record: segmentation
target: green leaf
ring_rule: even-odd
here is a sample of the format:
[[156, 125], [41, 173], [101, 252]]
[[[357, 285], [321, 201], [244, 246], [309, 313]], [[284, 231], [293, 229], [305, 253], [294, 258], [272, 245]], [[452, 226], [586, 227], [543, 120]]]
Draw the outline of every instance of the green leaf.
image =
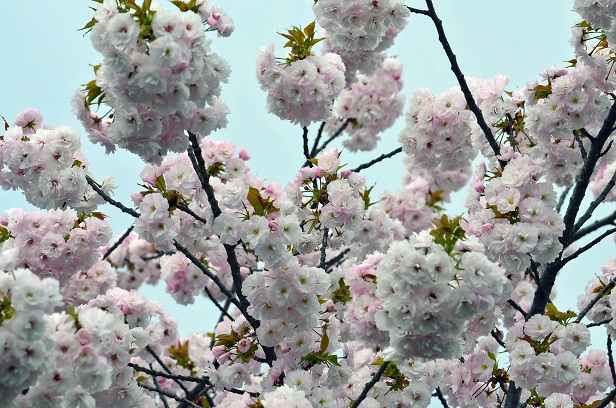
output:
[[159, 189], [160, 191], [165, 192], [167, 191], [167, 188], [165, 179], [163, 175], [160, 175], [155, 181], [155, 187]]
[[530, 90], [533, 91], [535, 99], [542, 99], [546, 98], [552, 93], [552, 89], [550, 84], [546, 85], [538, 85]]
[[321, 338], [320, 349], [321, 354], [322, 353], [326, 353], [325, 352], [329, 346], [330, 342], [329, 337], [327, 332], [328, 324], [323, 325], [323, 334]]
[[0, 226], [0, 243], [2, 243], [6, 241], [10, 238], [10, 234], [9, 230], [2, 226]]
[[98, 22], [95, 18], [93, 18], [82, 28], [77, 30], [80, 31], [87, 30], [91, 30]]
[[259, 190], [253, 187], [250, 187], [248, 193], [247, 198], [249, 202], [253, 207], [256, 215], [263, 215], [264, 211], [261, 202], [260, 198], [261, 198]]

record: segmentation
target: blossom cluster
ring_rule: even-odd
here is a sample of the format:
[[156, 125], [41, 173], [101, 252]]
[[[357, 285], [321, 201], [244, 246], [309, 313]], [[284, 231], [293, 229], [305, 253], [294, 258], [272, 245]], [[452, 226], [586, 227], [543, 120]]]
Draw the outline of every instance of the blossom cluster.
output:
[[249, 312], [256, 318], [261, 320], [261, 325], [256, 329], [260, 344], [267, 346], [280, 346], [285, 344], [290, 348], [286, 351], [299, 358], [303, 357], [310, 352], [314, 342], [312, 330], [318, 326], [319, 314], [326, 307], [319, 302], [319, 297], [325, 295], [330, 285], [330, 281], [326, 273], [319, 268], [302, 265], [296, 260], [292, 259], [285, 266], [250, 275], [244, 280], [242, 288], [245, 295], [250, 303]]
[[[380, 330], [389, 331], [390, 347], [385, 350], [386, 356], [396, 362], [403, 362], [411, 356], [430, 359], [456, 357], [464, 345], [460, 338], [469, 320], [480, 313], [491, 312], [508, 294], [507, 280], [502, 269], [492, 262], [480, 251], [465, 252], [457, 259], [426, 232], [414, 235], [407, 240], [393, 243], [376, 268], [376, 296], [382, 305], [375, 315], [376, 325]], [[472, 343], [480, 336], [488, 334], [479, 330], [473, 339], [467, 332], [465, 341]]]
[[323, 56], [311, 55], [293, 62], [288, 65], [278, 65], [274, 53], [274, 44], [269, 44], [261, 49], [257, 57], [257, 78], [262, 90], [267, 91], [267, 99], [266, 106], [268, 111], [281, 118], [303, 126], [307, 126], [312, 123], [329, 119], [333, 106], [333, 101], [339, 96], [345, 85], [344, 73], [345, 69], [341, 59], [337, 54], [329, 53]]
[[[34, 109], [26, 109], [16, 117], [14, 126], [7, 129], [3, 137], [0, 137], [0, 186], [4, 189], [19, 189], [23, 191], [28, 202], [42, 209], [60, 208], [64, 209], [68, 207], [91, 212], [102, 200], [86, 182], [87, 162], [80, 150], [80, 137], [76, 130], [67, 126], [61, 126], [54, 128], [43, 126], [43, 115]], [[107, 194], [116, 186], [107, 177], [101, 187]]]
[[[190, 130], [202, 136], [206, 136], [213, 131], [226, 126], [227, 107], [217, 98], [220, 94], [220, 83], [226, 81], [230, 72], [227, 63], [210, 50], [209, 43], [201, 27], [206, 22], [218, 29], [220, 34], [227, 35], [232, 31], [232, 24], [222, 10], [209, 10], [203, 7], [199, 14], [192, 11], [174, 11], [161, 8], [132, 13], [124, 12], [112, 1], [105, 1], [96, 12], [94, 25], [91, 30], [91, 38], [94, 48], [104, 56], [103, 63], [96, 68], [96, 82], [85, 92], [77, 95], [73, 103], [75, 112], [91, 135], [92, 140], [108, 146], [108, 151], [113, 149], [112, 143], [139, 155], [145, 161], [159, 163], [168, 151], [181, 152], [189, 146], [183, 131]], [[101, 122], [102, 118], [89, 112], [89, 103], [101, 94], [103, 101], [113, 108], [113, 121]]]
[[326, 126], [326, 131], [333, 134], [347, 119], [351, 123], [344, 129], [350, 137], [343, 142], [343, 146], [351, 151], [374, 149], [380, 138], [378, 134], [391, 127], [395, 121], [402, 113], [404, 102], [404, 96], [400, 94], [402, 87], [402, 64], [397, 58], [386, 58], [374, 75], [369, 76], [362, 74], [357, 74], [356, 81], [342, 91], [335, 108], [335, 118], [331, 119]]
[[58, 281], [52, 278], [41, 279], [25, 268], [13, 269], [10, 273], [0, 272], [0, 335], [2, 350], [0, 357], [0, 362], [4, 368], [0, 373], [0, 399], [5, 404], [10, 404], [21, 392], [34, 384], [40, 376], [52, 366], [55, 353], [54, 323], [50, 316], [54, 309], [61, 305], [62, 297], [59, 293]]
[[0, 268], [7, 270], [23, 267], [42, 277], [52, 277], [58, 280], [64, 293], [66, 283], [70, 281], [73, 274], [90, 269], [100, 257], [99, 247], [108, 243], [111, 238], [112, 233], [110, 225], [105, 221], [94, 216], [78, 216], [73, 210], [51, 210], [46, 214], [35, 211], [26, 212], [21, 209], [6, 210], [0, 220], [0, 228], [8, 232], [8, 238], [0, 244]]
[[552, 262], [560, 253], [562, 248], [559, 238], [564, 230], [564, 223], [561, 216], [554, 209], [556, 202], [556, 194], [551, 184], [539, 181], [544, 173], [543, 168], [531, 157], [516, 154], [501, 172], [495, 173], [485, 183], [486, 169], [484, 164], [478, 165], [466, 204], [469, 208], [470, 218], [463, 225], [468, 235], [475, 235], [486, 248], [489, 259], [501, 261], [506, 269], [511, 272], [522, 272], [531, 266], [531, 260], [540, 263]]
[[378, 47], [390, 26], [397, 30], [402, 30], [406, 25], [410, 12], [401, 0], [382, 0], [378, 1], [364, 0], [341, 1], [337, 0], [320, 0], [312, 7], [317, 21], [331, 36], [338, 46], [348, 51], [361, 50], [373, 50]]
[[398, 141], [402, 144], [403, 152], [412, 157], [419, 166], [435, 169], [439, 171], [456, 170], [467, 165], [476, 156], [476, 152], [471, 142], [471, 124], [474, 120], [473, 114], [466, 108], [466, 100], [459, 88], [453, 88], [436, 97], [428, 89], [420, 89], [413, 92], [406, 115], [406, 126], [398, 136]]
[[590, 344], [590, 333], [585, 325], [577, 323], [560, 324], [546, 316], [537, 314], [526, 321], [522, 318], [507, 335], [505, 341], [510, 357], [509, 361], [510, 365], [509, 374], [513, 380], [527, 390], [535, 389], [540, 396], [546, 397], [556, 393], [569, 394], [579, 402], [584, 403], [592, 396], [606, 389], [610, 383], [609, 369], [606, 364], [605, 353], [592, 349], [587, 356], [579, 357]]
[[607, 114], [611, 105], [606, 93], [613, 92], [616, 84], [611, 80], [606, 80], [609, 76], [605, 63], [595, 68], [579, 62], [573, 69], [560, 69], [546, 70], [543, 75], [548, 85], [541, 85], [536, 82], [528, 83], [525, 91], [527, 95], [525, 103], [526, 109], [525, 125], [529, 135], [540, 142], [548, 144], [551, 137], [558, 139], [568, 137], [575, 131], [586, 127], [599, 128]]
[[[154, 248], [153, 245], [144, 240], [139, 239], [137, 234], [132, 232], [120, 242], [118, 246], [109, 255], [106, 259], [109, 264], [116, 270], [117, 276], [117, 286], [127, 290], [137, 290], [144, 282], [150, 284], [155, 285], [160, 278], [160, 257]], [[100, 249], [105, 253], [110, 249], [111, 243]]]

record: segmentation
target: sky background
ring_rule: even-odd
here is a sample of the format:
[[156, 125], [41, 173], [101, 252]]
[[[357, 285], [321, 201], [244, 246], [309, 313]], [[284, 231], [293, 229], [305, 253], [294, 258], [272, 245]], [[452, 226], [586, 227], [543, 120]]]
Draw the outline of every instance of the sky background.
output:
[[[83, 0], [16, 1], [0, 0], [0, 113], [11, 123], [19, 112], [28, 107], [40, 110], [49, 126], [71, 125], [82, 133], [82, 150], [89, 161], [91, 172], [101, 179], [109, 172], [120, 186], [114, 198], [130, 205], [129, 193], [138, 191], [139, 174], [144, 165], [138, 157], [123, 151], [107, 157], [103, 148], [89, 143], [82, 127], [71, 112], [70, 101], [76, 89], [93, 78], [92, 66], [103, 59], [90, 45], [90, 39], [78, 30], [91, 19], [95, 3]], [[315, 19], [310, 10], [313, 0], [219, 0], [210, 3], [222, 6], [234, 20], [237, 28], [230, 38], [216, 38], [216, 33], [207, 33], [214, 40], [212, 48], [230, 63], [232, 70], [229, 84], [223, 86], [222, 98], [231, 110], [228, 127], [212, 135], [215, 140], [230, 140], [247, 148], [252, 157], [248, 163], [252, 170], [267, 181], [277, 181], [284, 186], [303, 163], [301, 129], [265, 112], [265, 93], [259, 89], [255, 76], [255, 57], [259, 48], [270, 42], [275, 42], [277, 56], [283, 56], [283, 38], [276, 34], [294, 25], [305, 25]], [[488, 79], [502, 73], [511, 79], [509, 90], [539, 78], [539, 72], [553, 64], [563, 66], [573, 55], [569, 42], [570, 30], [578, 16], [570, 10], [573, 1], [551, 0], [520, 0], [513, 2], [438, 0], [436, 7], [464, 75]], [[411, 15], [408, 25], [387, 54], [401, 58], [404, 64], [404, 93], [408, 98], [414, 89], [425, 87], [437, 94], [457, 84], [430, 20], [426, 16]], [[609, 237], [601, 246], [572, 262], [561, 274], [556, 301], [559, 308], [575, 307], [576, 298], [584, 289], [586, 283], [610, 257], [614, 250], [614, 241]], [[219, 313], [203, 300], [186, 307], [176, 305], [160, 286], [141, 291], [147, 296], [162, 303], [166, 310], [180, 319], [181, 333], [211, 331]], [[400, 155], [362, 172], [370, 185], [376, 182], [375, 192], [394, 191], [402, 186], [403, 168]], [[343, 153], [342, 160], [352, 168], [398, 146], [397, 135], [405, 123], [401, 117], [394, 127], [382, 135], [382, 140], [374, 152], [361, 154]], [[100, 209], [107, 214], [117, 236], [130, 225], [131, 219], [107, 204]], [[20, 206], [32, 210], [20, 193], [0, 191], [0, 210]], [[454, 202], [448, 208], [452, 214], [462, 214], [465, 192], [454, 195]], [[406, 5], [425, 9], [423, 2], [413, 0]], [[608, 203], [598, 215], [613, 211], [615, 205]], [[314, 125], [309, 136], [314, 137], [317, 129]]]

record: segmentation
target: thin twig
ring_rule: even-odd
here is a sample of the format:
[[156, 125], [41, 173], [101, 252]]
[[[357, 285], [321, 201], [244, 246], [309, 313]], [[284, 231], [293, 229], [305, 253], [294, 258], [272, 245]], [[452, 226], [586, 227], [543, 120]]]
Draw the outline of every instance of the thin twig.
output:
[[172, 374], [156, 370], [147, 368], [133, 363], [128, 363], [128, 366], [138, 371], [142, 372], [151, 376], [161, 377], [173, 380], [187, 381], [190, 382], [210, 384], [210, 383], [207, 377], [200, 378], [192, 376], [188, 376]]
[[310, 152], [310, 156], [313, 157], [316, 155], [318, 144], [323, 135], [324, 127], [326, 126], [327, 122], [323, 121], [320, 126], [318, 130], [317, 135], [313, 144], [313, 146]]
[[195, 408], [203, 408], [198, 405], [190, 401], [175, 394], [162, 390], [157, 390], [156, 388], [152, 387], [138, 381], [137, 385], [147, 390], [155, 392], [173, 399], [179, 402], [181, 402]]
[[361, 393], [357, 399], [350, 408], [357, 408], [366, 397], [371, 388], [379, 381], [382, 375], [386, 369], [390, 361], [384, 361], [381, 365], [378, 371], [374, 376], [364, 387]]
[[155, 376], [151, 378], [155, 386], [156, 390], [159, 394], [161, 401], [164, 407], [165, 408], [170, 408], [166, 398], [161, 392], [161, 390], [160, 386], [156, 377]]
[[362, 170], [366, 169], [377, 163], [382, 161], [385, 159], [392, 157], [401, 152], [402, 152], [402, 147], [400, 147], [388, 153], [384, 154], [383, 154], [375, 159], [367, 163], [365, 163], [351, 170], [353, 172], [358, 172]]
[[615, 387], [601, 402], [601, 403], [593, 407], [594, 408], [604, 408], [608, 406], [616, 396], [616, 389]]
[[332, 267], [338, 263], [338, 262], [342, 261], [345, 255], [349, 252], [350, 252], [350, 248], [346, 248], [341, 252], [333, 258], [329, 260], [325, 263], [325, 269], [327, 273], [331, 272]]
[[322, 244], [321, 248], [319, 268], [325, 270], [326, 268], [326, 251], [328, 244], [328, 238], [329, 228], [325, 227], [323, 229], [323, 233]]
[[114, 252], [130, 234], [133, 230], [135, 225], [131, 225], [114, 244], [105, 252], [102, 259], [104, 260]]
[[[446, 54], [451, 65], [451, 69], [456, 77], [469, 108], [476, 118], [479, 126], [482, 130], [497, 159], [500, 155], [500, 147], [493, 135], [491, 130], [484, 118], [482, 112], [476, 103], [464, 76], [457, 62], [457, 58], [453, 52], [444, 31], [442, 22], [436, 13], [432, 0], [426, 0], [428, 10], [428, 14], [431, 18], [435, 26], [438, 33], [438, 38]], [[507, 164], [499, 159], [502, 168]]]
[[606, 293], [612, 289], [616, 284], [616, 280], [610, 280], [606, 286], [595, 296], [583, 310], [581, 310], [574, 322], [579, 324], [581, 321], [598, 301], [600, 301]]
[[311, 158], [308, 146], [308, 129], [307, 127], [303, 127], [303, 136], [302, 134], [303, 142], [303, 153], [307, 163], [309, 167], [313, 167], [313, 163], [309, 161]]
[[227, 310], [222, 307], [219, 303], [213, 296], [206, 286], [205, 288], [204, 286], [204, 291], [206, 294], [214, 304], [221, 312], [224, 316], [228, 317], [231, 321], [232, 321], [236, 320], [227, 312]]
[[501, 347], [506, 348], [506, 346], [504, 342], [498, 337], [497, 333], [493, 330], [491, 332], [492, 337], [497, 341], [497, 342]]
[[616, 385], [616, 371], [614, 365], [614, 360], [612, 350], [612, 342], [611, 335], [608, 335], [607, 341], [607, 345], [608, 357], [609, 365], [613, 382], [614, 385]]
[[207, 220], [200, 216], [194, 212], [187, 206], [177, 203], [179, 204], [175, 204], [175, 207], [184, 212], [190, 215], [197, 220], [204, 224], [207, 224]]
[[521, 307], [521, 306], [511, 299], [510, 299], [506, 302], [510, 305], [516, 310], [521, 313], [525, 320], [527, 319], [527, 312], [524, 311]]
[[594, 210], [598, 207], [601, 202], [603, 202], [612, 189], [616, 183], [616, 170], [602, 191], [596, 199], [592, 201], [587, 210], [583, 215], [575, 224], [573, 228], [573, 233], [575, 234], [593, 214]]
[[438, 386], [435, 390], [436, 395], [439, 400], [443, 406], [445, 408], [449, 408], [448, 404], [446, 400], [439, 387]]
[[581, 131], [577, 130], [573, 132], [574, 137], [576, 140], [578, 142], [582, 158], [585, 164], [588, 156], [584, 146], [581, 138], [580, 135]]
[[[171, 371], [154, 350], [148, 345], [146, 345], [146, 349], [156, 360], [167, 373], [172, 374], [172, 372]], [[188, 390], [180, 380], [176, 378], [171, 378], [184, 392], [186, 395], [190, 394]]]
[[606, 237], [616, 232], [616, 228], [613, 228], [607, 231], [606, 231], [589, 243], [583, 247], [578, 249], [578, 250], [566, 258], [560, 261], [561, 267], [570, 261], [576, 258], [580, 255], [593, 247], [602, 240]]
[[609, 318], [596, 322], [592, 322], [585, 326], [589, 328], [592, 327], [597, 327], [608, 323], [612, 321], [614, 319], [610, 318]]
[[589, 234], [604, 226], [611, 225], [615, 225], [616, 217], [616, 211], [603, 218], [598, 220], [587, 226], [579, 229], [572, 237], [571, 242], [575, 242], [584, 236]]
[[196, 266], [209, 278], [216, 284], [221, 291], [238, 309], [242, 310], [239, 302], [229, 290], [218, 277], [214, 274], [197, 258], [190, 251], [174, 240], [174, 246], [188, 258], [190, 259], [192, 263]]
[[86, 175], [86, 179], [88, 183], [105, 201], [119, 209], [123, 212], [128, 214], [136, 218], [140, 217], [139, 213], [125, 206], [121, 203], [113, 199], [102, 190], [96, 183], [93, 179]]
[[419, 14], [423, 15], [430, 16], [429, 12], [427, 10], [419, 9], [407, 6], [407, 7], [411, 13]]

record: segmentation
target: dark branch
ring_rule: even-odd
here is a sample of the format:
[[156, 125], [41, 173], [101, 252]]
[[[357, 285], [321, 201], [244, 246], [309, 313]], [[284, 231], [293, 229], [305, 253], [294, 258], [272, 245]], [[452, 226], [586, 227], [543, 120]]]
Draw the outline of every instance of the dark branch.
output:
[[187, 206], [177, 203], [179, 204], [175, 204], [175, 207], [184, 212], [190, 215], [197, 220], [204, 224], [207, 224], [207, 220], [197, 214], [193, 211]]
[[309, 161], [312, 158], [309, 151], [308, 144], [308, 129], [307, 127], [303, 127], [303, 136], [302, 134], [303, 142], [303, 153], [306, 160], [306, 162], [309, 167], [313, 167], [313, 163]]
[[449, 408], [448, 404], [446, 400], [439, 387], [438, 386], [435, 390], [436, 395], [439, 400], [443, 406], [445, 408]]
[[411, 13], [419, 14], [423, 15], [430, 16], [429, 12], [427, 10], [419, 9], [407, 6], [407, 7]]
[[361, 393], [357, 399], [350, 408], [358, 408], [361, 403], [366, 398], [368, 393], [372, 388], [380, 379], [382, 375], [386, 369], [390, 361], [384, 361], [381, 365], [378, 371], [374, 376], [364, 387]]
[[612, 342], [611, 335], [608, 335], [607, 342], [608, 359], [609, 363], [613, 384], [616, 385], [616, 371], [614, 365], [614, 360], [612, 350]]
[[214, 282], [225, 296], [237, 307], [242, 310], [239, 302], [229, 290], [218, 277], [214, 274], [197, 258], [187, 249], [180, 244], [174, 240], [174, 246], [188, 258], [190, 259], [192, 263], [196, 266], [209, 278]]
[[178, 395], [159, 389], [157, 390], [156, 388], [149, 386], [143, 383], [140, 382], [136, 384], [138, 385], [138, 386], [147, 390], [152, 391], [165, 396], [173, 399], [179, 402], [181, 402], [195, 408], [201, 408], [200, 406], [190, 401], [185, 398], [179, 397]]
[[611, 225], [615, 225], [616, 217], [616, 211], [611, 214], [605, 217], [594, 222], [586, 227], [580, 228], [573, 236], [571, 242], [575, 242], [584, 236], [589, 234], [604, 226]]
[[616, 284], [616, 280], [611, 280], [589, 303], [578, 315], [574, 322], [579, 324], [581, 321], [597, 302], [602, 299], [605, 294], [613, 288]]
[[324, 271], [326, 268], [326, 251], [328, 244], [328, 238], [329, 228], [325, 227], [324, 229], [323, 227], [323, 234], [320, 258], [319, 268], [323, 269]]
[[597, 327], [608, 323], [612, 321], [614, 319], [610, 318], [608, 318], [601, 321], [591, 323], [587, 325], [585, 326], [589, 328], [592, 327]]
[[575, 234], [593, 214], [594, 210], [598, 207], [601, 202], [603, 202], [612, 189], [616, 183], [616, 170], [605, 187], [596, 199], [592, 201], [587, 210], [584, 214], [575, 224], [573, 228], [573, 233]]
[[134, 210], [124, 206], [123, 204], [113, 199], [104, 192], [96, 183], [93, 179], [86, 175], [86, 179], [88, 183], [105, 201], [119, 209], [123, 212], [128, 214], [136, 218], [140, 218], [140, 214]]
[[204, 286], [204, 291], [209, 298], [220, 311], [221, 311], [222, 315], [227, 317], [232, 321], [236, 320], [227, 312], [227, 309], [223, 308], [220, 304], [213, 296], [206, 286], [205, 288]]
[[317, 133], [317, 137], [316, 137], [312, 148], [310, 152], [310, 156], [313, 157], [316, 155], [317, 151], [318, 144], [323, 135], [324, 127], [326, 126], [327, 122], [323, 121], [325, 122], [322, 122]]
[[525, 320], [529, 317], [527, 317], [527, 312], [524, 311], [521, 307], [521, 306], [511, 299], [510, 299], [506, 302], [510, 305], [516, 310], [521, 313]]
[[564, 266], [567, 263], [593, 247], [606, 237], [616, 232], [616, 228], [613, 228], [607, 231], [606, 231], [598, 237], [583, 247], [579, 249], [572, 254], [566, 258], [560, 261], [560, 267]]
[[[172, 372], [171, 371], [154, 350], [148, 345], [147, 344], [146, 349], [155, 359], [167, 373], [172, 374]], [[180, 380], [176, 378], [171, 378], [184, 392], [186, 396], [187, 395], [190, 394], [188, 390]]]
[[391, 152], [384, 154], [383, 154], [375, 159], [367, 163], [365, 163], [351, 170], [353, 172], [358, 172], [362, 170], [366, 169], [377, 163], [394, 156], [399, 153], [402, 152], [402, 147], [399, 147]]
[[[438, 32], [438, 38], [446, 54], [451, 65], [451, 69], [456, 77], [469, 108], [476, 118], [479, 126], [483, 132], [496, 157], [500, 156], [500, 147], [493, 135], [491, 130], [484, 118], [482, 112], [476, 103], [469, 88], [465, 78], [457, 62], [457, 58], [453, 52], [444, 31], [442, 23], [436, 13], [432, 0], [426, 0], [428, 10], [428, 14], [431, 18]], [[507, 164], [499, 159], [502, 168]]]
[[134, 228], [134, 225], [131, 225], [114, 244], [105, 252], [102, 259], [104, 260], [114, 252], [130, 234]]

